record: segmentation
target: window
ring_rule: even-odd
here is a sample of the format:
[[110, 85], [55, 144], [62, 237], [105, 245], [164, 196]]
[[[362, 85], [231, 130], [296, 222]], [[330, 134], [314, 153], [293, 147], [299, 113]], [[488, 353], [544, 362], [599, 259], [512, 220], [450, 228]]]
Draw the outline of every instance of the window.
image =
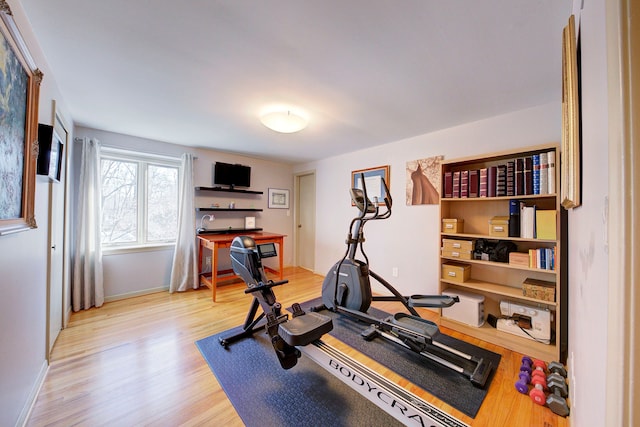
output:
[[102, 201], [101, 236], [103, 248], [111, 249], [121, 247], [144, 246], [175, 243], [177, 233], [179, 174], [180, 160], [110, 149], [103, 147], [101, 157]]

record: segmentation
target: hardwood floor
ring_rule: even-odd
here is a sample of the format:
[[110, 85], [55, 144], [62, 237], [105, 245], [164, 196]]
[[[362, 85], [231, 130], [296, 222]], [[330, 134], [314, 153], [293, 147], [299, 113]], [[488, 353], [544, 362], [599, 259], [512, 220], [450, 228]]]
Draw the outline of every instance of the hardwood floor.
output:
[[[236, 283], [218, 287], [216, 304], [211, 301], [211, 291], [207, 288], [177, 294], [159, 293], [108, 303], [102, 307], [73, 314], [68, 328], [62, 331], [54, 347], [50, 369], [26, 426], [197, 426], [242, 426], [242, 422], [194, 344], [197, 340], [242, 324], [251, 298], [243, 293], [244, 283]], [[514, 384], [522, 355], [471, 338], [443, 328], [443, 332], [501, 354], [502, 359], [483, 405], [475, 419], [470, 418], [366, 358], [350, 352], [355, 357], [449, 413], [472, 426], [527, 426], [564, 427], [569, 425], [568, 419], [555, 416], [549, 409], [536, 405], [528, 398], [515, 390]], [[283, 306], [319, 297], [323, 278], [301, 269], [287, 268], [284, 273], [291, 283], [274, 289]], [[401, 310], [396, 303], [376, 303], [376, 307], [389, 311]], [[435, 313], [424, 310], [421, 314], [437, 322]], [[326, 341], [344, 349], [340, 344], [327, 337]]]

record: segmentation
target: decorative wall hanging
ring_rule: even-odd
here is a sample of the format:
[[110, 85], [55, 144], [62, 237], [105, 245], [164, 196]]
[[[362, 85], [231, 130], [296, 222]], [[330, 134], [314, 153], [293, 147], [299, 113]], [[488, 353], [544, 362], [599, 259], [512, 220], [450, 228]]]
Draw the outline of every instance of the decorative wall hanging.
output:
[[43, 74], [37, 68], [15, 24], [7, 1], [0, 0], [0, 101], [0, 165], [0, 235], [26, 230], [37, 227], [34, 215], [35, 189], [38, 149], [37, 137], [39, 89]]
[[277, 209], [289, 209], [289, 189], [282, 189], [268, 188], [268, 208]]
[[[384, 180], [390, 192], [390, 169], [389, 165], [351, 171], [351, 187], [361, 189], [363, 188], [361, 180], [363, 173], [366, 186], [368, 199], [372, 201], [376, 198], [378, 199], [378, 205], [384, 206], [384, 198], [386, 194], [384, 185], [382, 180]], [[352, 206], [356, 206], [355, 205], [352, 200]]]
[[406, 204], [410, 205], [439, 204], [441, 182], [441, 161], [445, 158], [441, 155], [407, 162], [406, 171]]
[[580, 90], [579, 49], [576, 36], [575, 18], [573, 14], [563, 32], [562, 61], [562, 141], [561, 164], [561, 204], [566, 209], [571, 209], [581, 205], [581, 155]]

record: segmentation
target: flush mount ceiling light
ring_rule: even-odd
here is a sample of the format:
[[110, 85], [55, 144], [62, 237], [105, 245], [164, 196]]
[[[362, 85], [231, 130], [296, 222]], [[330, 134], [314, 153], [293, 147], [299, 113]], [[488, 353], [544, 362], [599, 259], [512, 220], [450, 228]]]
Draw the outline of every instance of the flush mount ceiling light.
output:
[[275, 110], [272, 109], [264, 112], [260, 117], [260, 121], [268, 128], [277, 132], [284, 133], [292, 133], [297, 132], [305, 128], [308, 123], [308, 119], [305, 114], [300, 111], [288, 108], [283, 108]]

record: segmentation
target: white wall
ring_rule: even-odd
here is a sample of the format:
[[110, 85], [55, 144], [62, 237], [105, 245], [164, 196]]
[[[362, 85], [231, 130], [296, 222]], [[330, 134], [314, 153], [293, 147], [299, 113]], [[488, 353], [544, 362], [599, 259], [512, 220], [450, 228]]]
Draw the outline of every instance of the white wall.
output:
[[[35, 188], [35, 217], [39, 228], [15, 234], [0, 237], [0, 342], [0, 426], [12, 426], [24, 419], [46, 370], [46, 342], [48, 227], [49, 181], [39, 176]], [[14, 0], [8, 2], [18, 27], [37, 65], [45, 75], [40, 89], [39, 122], [52, 124], [52, 100], [56, 100], [58, 108], [67, 116], [64, 104], [51, 71], [35, 39], [20, 3]]]
[[[323, 275], [343, 253], [348, 222], [355, 212], [349, 205], [348, 191], [351, 170], [390, 164], [391, 168], [391, 191], [395, 201], [394, 212], [389, 220], [368, 226], [366, 244], [372, 268], [395, 284], [402, 293], [432, 293], [437, 290], [439, 231], [437, 207], [404, 205], [404, 168], [407, 160], [443, 154], [447, 159], [560, 140], [560, 102], [513, 113], [321, 161], [296, 166], [294, 172], [315, 169], [317, 173], [317, 197], [316, 266]], [[568, 257], [569, 353], [568, 363], [570, 379], [571, 424], [577, 426], [605, 426], [605, 389], [607, 372], [618, 367], [607, 365], [607, 287], [617, 285], [608, 283], [607, 225], [606, 216], [608, 189], [608, 160], [607, 71], [605, 20], [605, 0], [586, 0], [582, 11], [580, 24], [582, 65], [581, 107], [582, 111], [582, 206], [568, 213], [568, 247], [565, 253]], [[393, 266], [400, 268], [398, 279], [390, 279]]]
[[[292, 216], [288, 210], [274, 209], [267, 209], [267, 196], [268, 188], [293, 189], [292, 166], [284, 163], [264, 160], [205, 149], [194, 148], [78, 126], [75, 130], [76, 137], [88, 137], [97, 138], [105, 146], [175, 157], [180, 157], [183, 152], [192, 152], [197, 158], [194, 163], [194, 186], [213, 186], [212, 165], [217, 161], [240, 164], [251, 166], [251, 190], [264, 192], [263, 196], [253, 196], [231, 193], [215, 193], [196, 192], [196, 207], [208, 207], [213, 203], [220, 203], [223, 207], [233, 200], [238, 207], [250, 207], [263, 208], [263, 212], [239, 213], [216, 213], [216, 220], [207, 225], [212, 228], [240, 227], [244, 225], [244, 216], [256, 216], [256, 226], [268, 231], [288, 235], [285, 239], [284, 264], [289, 266], [292, 262], [293, 254], [290, 243], [293, 229]], [[105, 299], [113, 299], [169, 287], [173, 247], [150, 251], [123, 253], [107, 253], [103, 256]], [[220, 268], [230, 268], [227, 252], [223, 250], [220, 254]], [[74, 161], [75, 171], [79, 174], [79, 159], [76, 154]], [[74, 189], [77, 185], [78, 176], [74, 176]], [[199, 226], [200, 216], [194, 212]]]
[[582, 69], [581, 105], [582, 111], [582, 206], [570, 211], [568, 215], [569, 231], [568, 255], [569, 259], [569, 341], [570, 395], [572, 407], [572, 424], [576, 426], [605, 425], [605, 393], [607, 372], [617, 367], [608, 365], [606, 361], [608, 288], [608, 257], [605, 238], [607, 226], [605, 216], [608, 192], [608, 116], [606, 39], [605, 28], [605, 0], [589, 0], [584, 2], [580, 25]]
[[[441, 155], [449, 159], [524, 146], [554, 142], [559, 143], [561, 124], [559, 102], [508, 114], [404, 140], [311, 163], [296, 165], [294, 172], [316, 169], [317, 215], [315, 262], [318, 273], [323, 274], [343, 255], [349, 222], [358, 211], [350, 205], [349, 194], [351, 171], [390, 164], [390, 189], [394, 202], [392, 215], [389, 220], [370, 222], [365, 229], [365, 247], [372, 270], [386, 278], [404, 294], [421, 293], [436, 293], [438, 289], [439, 268], [440, 226], [438, 205], [407, 206], [405, 199], [406, 161]], [[391, 277], [393, 267], [398, 267], [398, 278]]]

